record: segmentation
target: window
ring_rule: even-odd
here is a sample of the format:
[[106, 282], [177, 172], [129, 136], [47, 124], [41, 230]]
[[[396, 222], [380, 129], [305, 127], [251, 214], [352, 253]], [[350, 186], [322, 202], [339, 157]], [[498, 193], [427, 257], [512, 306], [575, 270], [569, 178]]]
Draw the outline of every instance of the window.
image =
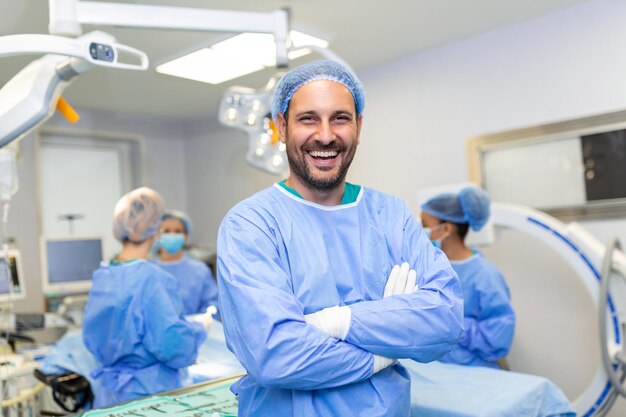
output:
[[616, 217], [626, 217], [626, 110], [608, 114], [476, 137], [468, 139], [468, 154], [471, 180], [482, 185], [490, 194], [492, 200], [522, 204], [542, 210], [565, 220]]
[[44, 129], [39, 138], [38, 154], [39, 158], [39, 181], [41, 224], [41, 233], [45, 236], [60, 237], [96, 235], [105, 237], [105, 256], [108, 257], [119, 251], [120, 245], [112, 236], [111, 225], [114, 206], [124, 193], [138, 186], [141, 182], [141, 154], [142, 142], [140, 138], [132, 137], [109, 137], [87, 133], [80, 134]]

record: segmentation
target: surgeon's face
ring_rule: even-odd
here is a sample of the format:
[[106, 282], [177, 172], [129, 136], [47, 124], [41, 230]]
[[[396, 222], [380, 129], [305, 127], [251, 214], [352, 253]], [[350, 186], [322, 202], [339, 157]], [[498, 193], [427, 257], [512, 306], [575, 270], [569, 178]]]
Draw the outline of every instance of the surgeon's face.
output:
[[160, 227], [160, 233], [167, 233], [186, 234], [184, 226], [182, 222], [173, 218], [169, 218], [161, 222]]
[[295, 92], [290, 102], [287, 114], [287, 121], [280, 113], [277, 118], [277, 126], [282, 140], [285, 144], [291, 172], [306, 187], [320, 191], [329, 191], [341, 185], [344, 180], [357, 148], [362, 121], [362, 117], [357, 117], [353, 97], [346, 87], [334, 81], [318, 80], [304, 85]]

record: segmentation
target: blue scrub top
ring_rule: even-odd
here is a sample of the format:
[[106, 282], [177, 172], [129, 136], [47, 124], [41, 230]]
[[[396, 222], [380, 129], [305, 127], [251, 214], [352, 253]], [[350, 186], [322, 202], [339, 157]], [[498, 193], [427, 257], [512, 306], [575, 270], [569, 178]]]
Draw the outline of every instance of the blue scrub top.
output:
[[[461, 334], [462, 304], [460, 284], [445, 255], [432, 245], [407, 207], [400, 199], [362, 187], [354, 203], [328, 207], [303, 200], [277, 184], [235, 205], [223, 219], [218, 236], [218, 279], [222, 316], [227, 344], [249, 373], [231, 388], [239, 397], [239, 416], [331, 416], [348, 415], [406, 417], [410, 412], [410, 378], [403, 366], [396, 364], [373, 374], [373, 354], [394, 358], [409, 358], [424, 362], [436, 360], [452, 349]], [[352, 312], [350, 329], [345, 341], [332, 338], [305, 322], [304, 315], [337, 305], [349, 305]], [[392, 266], [406, 261], [416, 270], [419, 290], [412, 294], [381, 298]]]
[[101, 378], [105, 399], [97, 402], [101, 405], [117, 403], [181, 387], [183, 374], [179, 371], [195, 362], [199, 346], [206, 339], [206, 332], [200, 324], [187, 322], [184, 317], [176, 279], [158, 266], [143, 260], [135, 260], [127, 263], [102, 266], [94, 272], [93, 281], [84, 315], [83, 326], [83, 338], [85, 345], [102, 366], [90, 375], [95, 378]]
[[509, 288], [499, 271], [479, 253], [475, 254], [464, 261], [451, 261], [451, 265], [457, 273], [462, 285], [464, 300], [464, 332], [458, 346], [451, 352], [442, 358], [442, 361], [464, 365], [498, 367], [496, 360], [507, 355], [513, 340], [515, 325], [515, 314], [511, 305]]
[[174, 276], [178, 281], [183, 309], [185, 315], [197, 314], [201, 314], [206, 312], [207, 307], [211, 305], [218, 306], [218, 290], [217, 283], [207, 265], [200, 261], [184, 255], [181, 259], [176, 261], [163, 261], [159, 259], [151, 260], [156, 264]]

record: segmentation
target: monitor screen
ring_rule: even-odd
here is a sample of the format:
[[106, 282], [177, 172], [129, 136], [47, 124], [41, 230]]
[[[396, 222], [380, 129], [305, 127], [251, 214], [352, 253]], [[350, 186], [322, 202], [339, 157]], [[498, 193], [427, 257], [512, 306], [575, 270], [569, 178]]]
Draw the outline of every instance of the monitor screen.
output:
[[13, 299], [24, 298], [25, 294], [24, 288], [22, 284], [22, 273], [19, 252], [15, 250], [9, 250], [8, 265], [7, 263], [5, 254], [0, 251], [0, 301], [6, 301], [10, 298]]
[[102, 238], [98, 237], [64, 238], [49, 238], [42, 238], [42, 251], [43, 289], [45, 293], [67, 293], [86, 292], [90, 289], [93, 272], [98, 269], [103, 259], [103, 247]]

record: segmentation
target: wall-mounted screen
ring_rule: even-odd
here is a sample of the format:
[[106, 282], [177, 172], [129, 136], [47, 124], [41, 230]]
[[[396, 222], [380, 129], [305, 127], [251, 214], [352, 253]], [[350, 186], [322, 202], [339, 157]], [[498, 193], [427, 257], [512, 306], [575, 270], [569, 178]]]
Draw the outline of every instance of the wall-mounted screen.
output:
[[50, 295], [87, 292], [91, 286], [93, 272], [99, 268], [104, 256], [103, 241], [102, 237], [76, 237], [64, 238], [42, 237], [41, 242], [42, 287], [45, 294]]

